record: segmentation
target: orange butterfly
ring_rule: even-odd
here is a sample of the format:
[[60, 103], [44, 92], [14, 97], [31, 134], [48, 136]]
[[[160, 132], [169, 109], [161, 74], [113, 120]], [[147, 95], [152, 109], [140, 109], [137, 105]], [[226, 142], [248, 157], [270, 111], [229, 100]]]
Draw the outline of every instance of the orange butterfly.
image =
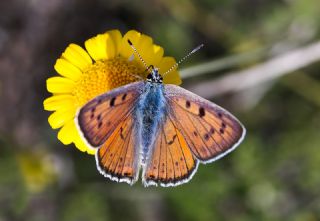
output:
[[[162, 83], [162, 78], [157, 69], [151, 66], [151, 71], [146, 81], [139, 81], [113, 90], [97, 97], [90, 101], [80, 109], [76, 118], [78, 127], [84, 139], [89, 146], [97, 149], [95, 157], [98, 170], [105, 176], [115, 181], [133, 184], [138, 180], [140, 167], [142, 171], [142, 181], [145, 186], [155, 185], [168, 186], [175, 186], [189, 181], [196, 171], [199, 163], [207, 163], [215, 161], [235, 149], [245, 137], [245, 129], [239, 121], [227, 111], [217, 105], [178, 86]], [[138, 55], [142, 59], [130, 41], [127, 41]], [[186, 57], [198, 50], [201, 46], [191, 52]], [[170, 68], [166, 73], [172, 70]]]

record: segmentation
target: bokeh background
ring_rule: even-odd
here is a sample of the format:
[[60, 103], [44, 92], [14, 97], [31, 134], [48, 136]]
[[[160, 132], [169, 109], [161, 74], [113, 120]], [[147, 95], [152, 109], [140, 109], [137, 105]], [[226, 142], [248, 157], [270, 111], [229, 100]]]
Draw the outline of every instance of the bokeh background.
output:
[[[320, 220], [320, 65], [320, 9], [319, 0], [147, 0], [141, 1], [117, 0], [49, 0], [2, 0], [0, 4], [0, 221], [30, 220], [34, 221], [117, 220], [129, 221], [140, 220], [279, 220], [312, 221]], [[53, 67], [56, 60], [69, 43], [83, 44], [86, 39], [113, 28], [120, 29], [123, 33], [131, 29], [136, 29], [153, 37], [154, 41], [165, 48], [165, 54], [180, 58], [198, 44], [204, 43], [205, 47], [181, 65], [181, 72], [184, 82], [182, 86], [203, 96], [228, 109], [240, 119], [248, 130], [247, 137], [236, 151], [215, 163], [200, 166], [194, 178], [187, 184], [174, 188], [144, 188], [139, 182], [133, 186], [111, 182], [98, 174], [93, 157], [79, 151], [73, 146], [63, 146], [56, 138], [57, 131], [52, 130], [46, 121], [50, 113], [43, 110], [43, 100], [51, 95], [46, 91], [45, 80], [55, 74]]]

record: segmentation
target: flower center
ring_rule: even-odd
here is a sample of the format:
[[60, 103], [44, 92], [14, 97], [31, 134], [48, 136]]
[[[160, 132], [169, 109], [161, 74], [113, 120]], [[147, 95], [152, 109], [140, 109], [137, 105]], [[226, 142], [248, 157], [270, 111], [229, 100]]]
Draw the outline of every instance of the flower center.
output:
[[136, 75], [144, 77], [144, 70], [137, 62], [133, 61], [128, 61], [128, 59], [117, 57], [117, 58], [106, 60], [101, 60], [97, 61], [85, 70], [82, 75], [80, 79], [77, 83], [73, 92], [73, 94], [76, 98], [77, 102], [76, 106], [81, 106], [90, 100], [99, 95], [107, 92], [113, 89], [133, 82], [139, 80]]

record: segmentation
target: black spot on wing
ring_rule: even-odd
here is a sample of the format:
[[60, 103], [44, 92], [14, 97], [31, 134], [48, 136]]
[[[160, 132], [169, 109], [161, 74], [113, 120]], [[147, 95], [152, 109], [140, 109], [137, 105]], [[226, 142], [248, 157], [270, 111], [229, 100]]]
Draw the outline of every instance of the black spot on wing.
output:
[[167, 143], [168, 145], [172, 145], [174, 142], [177, 136], [176, 134], [175, 134], [172, 139], [173, 140], [171, 140], [168, 142]]
[[123, 133], [123, 128], [121, 126], [120, 131], [120, 136], [123, 141], [125, 139]]
[[102, 124], [103, 124], [101, 120], [98, 124], [98, 128], [101, 128]]
[[186, 103], [186, 108], [190, 108], [191, 104], [190, 101], [187, 100]]
[[110, 101], [110, 107], [113, 107], [115, 104], [116, 97], [113, 97]]
[[127, 93], [123, 94], [122, 99], [123, 102], [126, 98], [127, 94], [125, 94]]
[[200, 107], [199, 110], [199, 116], [201, 117], [205, 116], [205, 109], [202, 107]]

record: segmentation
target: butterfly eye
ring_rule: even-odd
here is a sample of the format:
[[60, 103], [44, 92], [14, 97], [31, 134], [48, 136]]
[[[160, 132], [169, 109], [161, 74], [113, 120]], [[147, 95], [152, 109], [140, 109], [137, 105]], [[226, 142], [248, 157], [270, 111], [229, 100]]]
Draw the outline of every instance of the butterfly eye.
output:
[[147, 79], [152, 79], [152, 75], [150, 74], [148, 74]]

